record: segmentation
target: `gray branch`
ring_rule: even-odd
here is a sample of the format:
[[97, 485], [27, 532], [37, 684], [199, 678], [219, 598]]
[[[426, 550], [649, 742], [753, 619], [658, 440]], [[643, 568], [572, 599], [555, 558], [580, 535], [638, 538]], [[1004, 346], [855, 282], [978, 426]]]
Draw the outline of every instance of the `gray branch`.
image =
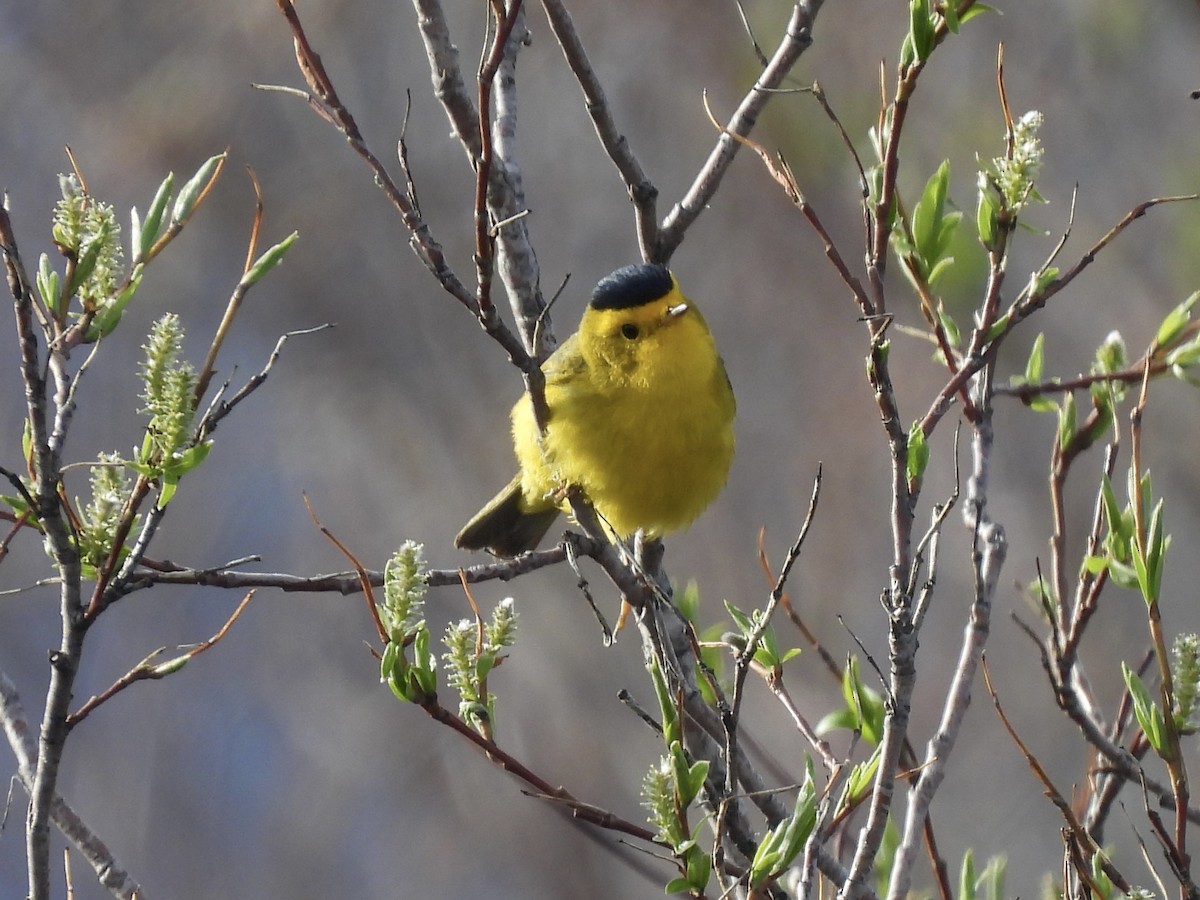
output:
[[[92, 831], [63, 799], [55, 794], [49, 803], [49, 815], [54, 824], [87, 861], [93, 870], [99, 883], [120, 900], [147, 900], [147, 895], [115, 858], [104, 842]], [[26, 716], [15, 687], [6, 674], [0, 671], [0, 723], [18, 764], [18, 776], [26, 791], [31, 791], [35, 778], [36, 748]]]

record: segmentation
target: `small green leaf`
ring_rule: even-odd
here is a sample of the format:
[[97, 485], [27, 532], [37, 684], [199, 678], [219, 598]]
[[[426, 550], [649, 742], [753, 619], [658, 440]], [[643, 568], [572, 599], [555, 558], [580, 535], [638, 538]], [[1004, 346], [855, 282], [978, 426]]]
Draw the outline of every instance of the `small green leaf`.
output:
[[912, 238], [915, 250], [922, 261], [931, 265], [940, 254], [937, 247], [942, 222], [950, 172], [949, 161], [943, 161], [927, 182], [921, 197], [913, 211], [911, 224]]
[[771, 829], [761, 842], [751, 864], [750, 873], [750, 883], [752, 887], [759, 887], [768, 879], [791, 864], [805, 844], [816, 823], [817, 803], [811, 758], [807, 763], [806, 778], [797, 798], [791, 816]]
[[[1117, 500], [1110, 478], [1106, 474], [1102, 476], [1101, 487], [1101, 496], [1106, 523], [1109, 530], [1109, 536], [1117, 542], [1117, 546], [1109, 545], [1110, 554], [1120, 560], [1126, 560], [1128, 556], [1128, 544], [1132, 536], [1132, 527], [1127, 521], [1124, 513]], [[1110, 544], [1106, 539], [1106, 545]]]
[[945, 256], [939, 259], [930, 269], [926, 280], [931, 287], [937, 283], [943, 275], [953, 267], [954, 261], [954, 257]]
[[171, 224], [179, 224], [185, 222], [192, 213], [197, 202], [205, 189], [213, 178], [226, 157], [226, 153], [221, 153], [207, 159], [192, 177], [181, 189], [176, 199], [171, 216]]
[[130, 244], [134, 262], [141, 262], [153, 246], [161, 231], [164, 214], [173, 189], [173, 173], [168, 173], [157, 190], [145, 218], [141, 223], [137, 239]]
[[[946, 336], [948, 341], [952, 347], [958, 347], [961, 343], [961, 333], [957, 323], [951, 315], [945, 310], [943, 305], [939, 302], [937, 312], [938, 320]], [[931, 284], [934, 279], [936, 272], [930, 278]], [[943, 262], [948, 262], [951, 260], [943, 260]]]
[[701, 760], [696, 762], [689, 768], [685, 786], [686, 792], [681, 794], [681, 804], [689, 807], [704, 787], [708, 774], [710, 763], [706, 760]]
[[1135, 715], [1141, 728], [1152, 748], [1161, 755], [1166, 747], [1165, 734], [1165, 725], [1161, 711], [1151, 698], [1149, 692], [1141, 678], [1122, 661], [1122, 674], [1131, 698]]
[[1200, 360], [1200, 336], [1198, 336], [1174, 349], [1168, 354], [1166, 362], [1173, 367], [1188, 368], [1196, 365]]
[[985, 343], [991, 343], [1008, 329], [1011, 319], [1011, 312], [1007, 312], [1002, 316], [996, 320], [990, 328], [985, 336]]
[[678, 714], [661, 669], [657, 659], [652, 656], [647, 663], [647, 668], [650, 673], [657, 700], [659, 705], [664, 738], [668, 746], [673, 742], [682, 740], [682, 735], [678, 719]]
[[1076, 422], [1076, 404], [1073, 392], [1067, 392], [1059, 409], [1058, 424], [1058, 441], [1060, 450], [1066, 450], [1075, 436]]
[[672, 779], [677, 791], [680, 795], [687, 790], [689, 783], [690, 764], [680, 741], [676, 740], [669, 745], [669, 756], [672, 772]]
[[960, 875], [960, 884], [958, 897], [962, 900], [976, 900], [976, 875], [972, 850], [968, 848], [964, 853]]
[[1051, 398], [1043, 394], [1040, 394], [1030, 398], [1027, 402], [1028, 407], [1035, 412], [1042, 413], [1056, 413], [1059, 408], [1058, 404]]
[[86, 337], [89, 342], [93, 342], [112, 333], [119, 324], [126, 306], [136, 292], [142, 280], [144, 272], [144, 264], [139, 262], [135, 266], [125, 287], [117, 297], [97, 314], [90, 327]]
[[1189, 322], [1192, 309], [1200, 298], [1200, 291], [1197, 291], [1169, 312], [1160, 325], [1155, 340], [1155, 346], [1160, 347], [1167, 347], [1177, 339]]
[[78, 259], [66, 292], [68, 297], [76, 295], [80, 288], [96, 269], [96, 265], [105, 244], [105, 238], [99, 236], [87, 242]]
[[943, 0], [941, 7], [942, 16], [950, 32], [955, 34], [959, 33], [960, 24], [956, 6], [957, 0]]
[[881, 757], [882, 745], [877, 745], [869, 758], [863, 762], [854, 765], [847, 780], [839, 808], [843, 809], [860, 800], [867, 795], [871, 789], [876, 775]]
[[754, 624], [750, 616], [743, 612], [729, 601], [725, 599], [724, 604], [729, 615], [744, 636], [749, 635], [753, 630]]
[[413, 662], [410, 674], [420, 693], [415, 699], [416, 703], [436, 694], [436, 657], [430, 649], [430, 634], [428, 629], [423, 628], [418, 630], [412, 644], [413, 650]]
[[996, 247], [999, 230], [998, 219], [1000, 207], [999, 197], [990, 184], [986, 184], [978, 191], [977, 220], [977, 230], [981, 244], [989, 251]]
[[707, 886], [711, 873], [711, 857], [697, 846], [690, 849], [686, 856], [686, 878], [691, 889], [701, 894]]
[[254, 284], [281, 262], [288, 251], [298, 238], [298, 232], [293, 231], [287, 238], [271, 247], [258, 258], [243, 277], [241, 281], [243, 285], [249, 286]]
[[1060, 270], [1056, 267], [1049, 266], [1031, 274], [1030, 280], [1027, 290], [1027, 298], [1031, 299], [1035, 299], [1041, 295], [1046, 289], [1050, 285], [1057, 279]]
[[930, 450], [923, 430], [919, 421], [914, 421], [908, 434], [906, 465], [907, 476], [910, 482], [918, 481], [925, 472], [930, 456]]
[[928, 59], [935, 46], [935, 38], [934, 25], [930, 11], [929, 0], [910, 0], [910, 34], [916, 61], [921, 63]]
[[60, 306], [69, 297], [64, 297], [60, 289], [61, 285], [59, 273], [52, 268], [47, 253], [42, 253], [39, 259], [39, 266], [36, 278], [36, 285], [40, 296], [46, 307], [50, 309], [57, 318], [62, 319], [67, 311]]
[[164, 677], [177, 672], [185, 666], [191, 657], [185, 654], [156, 665], [150, 668], [150, 672], [153, 677]]
[[1025, 371], [1025, 379], [1027, 383], [1034, 384], [1041, 383], [1044, 365], [1044, 349], [1045, 337], [1044, 333], [1039, 333], [1035, 339], [1030, 352]]
[[1156, 603], [1161, 594], [1161, 586], [1166, 550], [1169, 544], [1169, 537], [1164, 535], [1163, 516], [1164, 501], [1160, 499], [1153, 509], [1147, 535], [1146, 570], [1148, 592], [1143, 591], [1148, 604]]
[[910, 33], [905, 35], [902, 44], [899, 60], [899, 67], [902, 71], [912, 66], [916, 59], [916, 54], [914, 49], [912, 35]]
[[959, 16], [959, 27], [978, 16], [990, 12], [997, 12], [996, 8], [980, 3], [976, 3], [965, 12]]
[[858, 729], [858, 718], [852, 709], [844, 707], [827, 714], [818, 722], [815, 728], [818, 735], [826, 735], [837, 729], [845, 729], [851, 731]]
[[843, 673], [842, 686], [843, 696], [847, 709], [825, 716], [818, 727], [818, 733], [824, 733], [833, 727], [844, 727], [861, 732], [863, 737], [873, 744], [878, 744], [881, 739], [885, 708], [882, 698], [878, 693], [861, 682], [858, 658], [851, 656]]

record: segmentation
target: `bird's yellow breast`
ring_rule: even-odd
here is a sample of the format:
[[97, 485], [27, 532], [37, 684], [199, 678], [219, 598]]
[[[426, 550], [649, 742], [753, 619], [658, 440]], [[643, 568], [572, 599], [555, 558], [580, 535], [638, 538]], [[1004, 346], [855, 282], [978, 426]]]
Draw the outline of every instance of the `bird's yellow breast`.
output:
[[528, 396], [523, 397], [513, 409], [514, 442], [522, 474], [522, 495], [528, 509], [543, 508], [558, 501], [551, 495], [570, 484], [582, 488], [598, 512], [618, 536], [628, 536], [640, 528], [654, 537], [689, 525], [717, 495], [725, 482], [733, 453], [734, 400], [723, 365], [702, 315], [676, 288], [661, 299], [632, 309], [588, 309], [580, 328], [543, 366], [550, 417], [544, 439], [540, 439]]

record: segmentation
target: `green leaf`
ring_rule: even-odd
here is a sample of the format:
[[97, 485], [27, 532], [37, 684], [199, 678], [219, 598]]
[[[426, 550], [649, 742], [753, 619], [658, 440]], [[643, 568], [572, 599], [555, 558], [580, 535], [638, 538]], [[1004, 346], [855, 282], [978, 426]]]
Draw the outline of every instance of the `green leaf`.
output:
[[752, 887], [758, 887], [771, 877], [791, 864], [803, 847], [815, 824], [817, 809], [817, 803], [811, 758], [807, 763], [806, 778], [797, 798], [791, 816], [770, 830], [760, 844], [750, 867], [750, 883]]
[[829, 727], [844, 727], [860, 731], [865, 739], [874, 744], [878, 744], [881, 738], [885, 711], [885, 706], [881, 696], [875, 691], [863, 684], [861, 680], [859, 664], [857, 657], [851, 656], [843, 673], [842, 688], [846, 709], [840, 713], [827, 715], [822, 721], [822, 726], [828, 722], [833, 723], [835, 716], [846, 716], [844, 720], [840, 719]]
[[676, 740], [669, 745], [669, 756], [672, 773], [672, 779], [677, 791], [681, 798], [688, 788], [690, 783], [690, 764], [680, 741]]
[[124, 289], [112, 302], [108, 304], [97, 314], [90, 327], [87, 334], [87, 340], [93, 342], [112, 333], [119, 324], [126, 306], [137, 290], [142, 280], [144, 272], [144, 264], [139, 262], [135, 266]]
[[669, 745], [674, 742], [682, 740], [682, 735], [678, 719], [678, 714], [659, 664], [655, 658], [651, 657], [647, 664], [660, 710], [662, 728], [665, 742]]
[[707, 886], [711, 873], [711, 857], [697, 846], [692, 848], [686, 855], [686, 877], [691, 890], [701, 894]]
[[978, 193], [977, 218], [976, 224], [980, 242], [986, 249], [991, 250], [996, 247], [999, 230], [998, 217], [1000, 206], [1000, 199], [994, 189], [989, 185], [980, 189]]
[[258, 258], [242, 278], [241, 283], [246, 286], [253, 285], [282, 261], [287, 252], [298, 238], [298, 232], [293, 231], [287, 238], [271, 247]]
[[83, 284], [94, 272], [101, 253], [105, 245], [105, 237], [97, 236], [87, 242], [76, 262], [76, 265], [66, 292], [68, 297], [75, 296]]
[[1045, 337], [1044, 333], [1039, 333], [1033, 343], [1025, 370], [1025, 379], [1027, 383], [1036, 384], [1041, 382], [1044, 368], [1044, 349]]
[[938, 247], [947, 192], [950, 169], [948, 160], [942, 162], [927, 182], [921, 197], [913, 211], [911, 225], [913, 244], [918, 255], [927, 268], [932, 265], [941, 254]]
[[38, 291], [44, 305], [52, 311], [57, 317], [61, 317], [63, 313], [59, 308], [61, 298], [59, 274], [51, 267], [48, 254], [42, 253], [39, 258], [38, 272], [35, 280]]
[[1173, 367], [1188, 368], [1193, 366], [1200, 362], [1200, 336], [1198, 336], [1176, 348], [1168, 354], [1166, 362]]
[[1128, 559], [1128, 546], [1132, 536], [1132, 526], [1118, 502], [1110, 479], [1106, 473], [1101, 480], [1101, 496], [1106, 523], [1110, 534], [1106, 539], [1106, 547], [1114, 558], [1123, 561]]
[[1008, 329], [1011, 318], [1011, 312], [1007, 312], [993, 323], [985, 336], [985, 343], [991, 343]]
[[213, 178], [219, 167], [226, 157], [225, 152], [209, 158], [185, 184], [177, 196], [171, 215], [171, 223], [180, 224], [186, 221], [193, 211], [196, 204], [205, 189]]
[[1122, 674], [1131, 698], [1135, 715], [1141, 728], [1152, 748], [1161, 756], [1166, 746], [1164, 721], [1161, 711], [1152, 699], [1142, 679], [1122, 661]]
[[997, 12], [996, 8], [985, 4], [976, 3], [959, 17], [959, 27], [978, 16], [990, 12]]
[[703, 788], [707, 779], [710, 763], [706, 760], [701, 760], [696, 762], [689, 768], [685, 786], [686, 792], [681, 794], [681, 802], [685, 807], [690, 806]]
[[910, 0], [910, 33], [916, 62], [924, 62], [932, 52], [935, 46], [935, 33], [928, 0]]
[[1057, 279], [1060, 271], [1057, 267], [1047, 266], [1047, 267], [1032, 274], [1030, 280], [1027, 290], [1027, 297], [1031, 299], [1039, 297], [1046, 289], [1050, 285]]
[[153, 677], [163, 677], [177, 672], [185, 666], [191, 657], [185, 654], [156, 665], [149, 669]]
[[[930, 270], [926, 280], [931, 287], [936, 284], [943, 274], [951, 269], [954, 263], [954, 257], [945, 256], [941, 258], [934, 264]], [[956, 213], [953, 215], [960, 215]]]
[[664, 889], [664, 893], [668, 894], [672, 894], [690, 892], [692, 888], [691, 882], [685, 878], [679, 877], [668, 882]]
[[412, 644], [413, 650], [413, 662], [410, 672], [410, 677], [419, 694], [414, 698], [414, 702], [419, 702], [436, 694], [436, 659], [434, 654], [430, 649], [430, 633], [425, 627], [417, 631]]
[[1160, 347], [1167, 347], [1177, 339], [1189, 322], [1192, 309], [1200, 298], [1200, 291], [1197, 291], [1169, 312], [1160, 325], [1155, 340], [1155, 346]]
[[674, 600], [681, 613], [687, 621], [694, 623], [700, 607], [700, 595], [697, 582], [693, 578], [683, 588], [676, 590]]
[[1166, 550], [1170, 539], [1164, 535], [1163, 516], [1164, 501], [1160, 499], [1153, 509], [1147, 533], [1147, 548], [1145, 561], [1146, 583], [1143, 593], [1148, 605], [1156, 603], [1161, 593], [1161, 584]]
[[1006, 866], [1006, 860], [1002, 855], [990, 859], [988, 865], [980, 876], [978, 883], [984, 884], [986, 889], [986, 900], [1001, 900], [1005, 897], [1004, 884], [1004, 878]]
[[847, 780], [839, 807], [843, 809], [848, 807], [862, 798], [871, 790], [878, 768], [881, 757], [882, 745], [877, 745], [869, 758], [863, 762], [854, 765]]
[[1058, 440], [1060, 450], [1066, 450], [1075, 436], [1076, 422], [1076, 405], [1073, 391], [1065, 395], [1059, 411], [1058, 424]]
[[827, 713], [817, 724], [815, 730], [818, 735], [826, 735], [837, 729], [844, 729], [852, 731], [858, 728], [859, 721], [854, 711], [846, 707]]
[[739, 609], [729, 601], [725, 599], [724, 604], [729, 615], [744, 636], [748, 636], [753, 631], [754, 625], [753, 621], [750, 616]]
[[943, 0], [941, 7], [942, 16], [945, 21], [949, 31], [955, 34], [959, 33], [960, 24], [956, 6], [957, 0]]
[[902, 71], [908, 68], [915, 62], [916, 56], [911, 33], [905, 35], [900, 52], [899, 63], [899, 67]]
[[1108, 572], [1112, 581], [1121, 587], [1132, 590], [1139, 590], [1139, 583], [1136, 571], [1133, 567], [1123, 562], [1119, 562], [1110, 558], [1108, 562]]
[[959, 900], [976, 900], [976, 875], [972, 850], [968, 848], [964, 853], [960, 875]]
[[142, 261], [153, 246], [162, 230], [163, 217], [173, 189], [173, 173], [168, 173], [158, 188], [147, 213], [146, 218], [142, 221], [136, 237], [131, 234], [131, 251], [135, 263]]
[[926, 470], [930, 456], [930, 450], [923, 430], [919, 421], [914, 421], [910, 427], [907, 444], [906, 459], [906, 468], [908, 480], [912, 482], [920, 479]]

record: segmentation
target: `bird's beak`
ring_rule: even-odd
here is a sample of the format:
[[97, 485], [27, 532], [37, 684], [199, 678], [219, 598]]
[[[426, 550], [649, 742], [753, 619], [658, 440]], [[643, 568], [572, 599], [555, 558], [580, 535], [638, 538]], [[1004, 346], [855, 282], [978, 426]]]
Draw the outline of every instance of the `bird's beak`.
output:
[[676, 319], [685, 313], [689, 308], [688, 303], [684, 302], [667, 308], [665, 317], [669, 320]]

